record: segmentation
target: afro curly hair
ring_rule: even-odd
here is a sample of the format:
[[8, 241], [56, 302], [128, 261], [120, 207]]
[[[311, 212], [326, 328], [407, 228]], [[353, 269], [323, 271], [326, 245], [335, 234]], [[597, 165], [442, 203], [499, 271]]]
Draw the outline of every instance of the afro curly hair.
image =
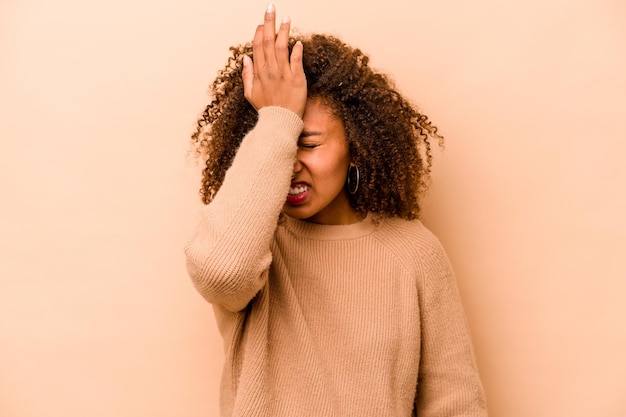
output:
[[[373, 70], [369, 65], [369, 57], [360, 50], [352, 47], [331, 35], [314, 34], [306, 36], [291, 36], [289, 43], [289, 51], [298, 40], [304, 45], [303, 62], [309, 98], [321, 99], [344, 124], [348, 141], [351, 162], [358, 166], [360, 173], [360, 185], [356, 194], [349, 194], [351, 204], [359, 215], [364, 216], [369, 212], [408, 219], [418, 218], [420, 210], [419, 198], [428, 186], [432, 160], [430, 139], [435, 138], [443, 145], [443, 137], [437, 133], [437, 128], [404, 97], [398, 92], [388, 77]], [[230, 47], [231, 54], [224, 69], [220, 70], [209, 90], [212, 99], [199, 118], [190, 142], [205, 163], [200, 194], [204, 204], [210, 203], [217, 192], [243, 138], [254, 126], [258, 118], [257, 112], [244, 97], [241, 74], [243, 55], [253, 57], [251, 43]]]

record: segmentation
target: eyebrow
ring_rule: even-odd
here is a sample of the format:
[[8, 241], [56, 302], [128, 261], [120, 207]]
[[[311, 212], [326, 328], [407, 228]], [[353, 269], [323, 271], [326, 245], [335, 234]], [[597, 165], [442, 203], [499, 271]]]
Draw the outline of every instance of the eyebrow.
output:
[[302, 131], [299, 137], [301, 139], [313, 136], [317, 136], [322, 135], [322, 133], [317, 131]]

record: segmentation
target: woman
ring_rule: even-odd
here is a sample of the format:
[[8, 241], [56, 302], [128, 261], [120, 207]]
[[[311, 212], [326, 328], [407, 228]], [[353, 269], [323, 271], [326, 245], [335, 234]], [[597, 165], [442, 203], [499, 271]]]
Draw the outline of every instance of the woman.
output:
[[430, 165], [429, 135], [441, 139], [426, 117], [411, 107], [386, 78], [370, 69], [366, 55], [329, 36], [289, 38], [290, 20], [286, 18], [275, 33], [275, 11], [270, 4], [251, 44], [232, 48], [233, 55], [212, 85], [213, 99], [202, 116], [192, 141], [206, 161], [201, 192], [205, 206], [201, 222], [185, 249], [189, 273], [200, 293], [213, 305], [226, 356], [221, 385], [221, 416], [485, 416], [486, 409], [464, 316], [449, 263], [437, 239], [418, 221], [418, 195], [425, 187]]

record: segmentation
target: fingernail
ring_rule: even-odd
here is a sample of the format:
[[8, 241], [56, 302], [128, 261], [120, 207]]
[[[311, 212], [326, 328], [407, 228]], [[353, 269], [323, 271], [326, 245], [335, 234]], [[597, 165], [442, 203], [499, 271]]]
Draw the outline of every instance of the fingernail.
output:
[[274, 5], [271, 3], [270, 2], [267, 6], [266, 12], [269, 13], [273, 13], [274, 11]]
[[284, 18], [283, 16], [282, 23], [283, 24], [285, 24], [289, 22], [290, 21], [290, 17], [289, 16], [285, 16]]
[[243, 64], [244, 66], [248, 66], [250, 64], [250, 60], [249, 56], [245, 55], [243, 57]]

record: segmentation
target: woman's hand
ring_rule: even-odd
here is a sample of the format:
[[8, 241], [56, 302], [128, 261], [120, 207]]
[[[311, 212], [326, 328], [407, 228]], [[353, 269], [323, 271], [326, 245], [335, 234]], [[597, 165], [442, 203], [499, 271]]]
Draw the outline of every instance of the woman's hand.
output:
[[288, 47], [290, 24], [290, 19], [286, 17], [281, 23], [277, 36], [275, 30], [275, 9], [271, 3], [265, 12], [264, 24], [257, 27], [253, 42], [253, 53], [254, 61], [248, 56], [243, 57], [243, 70], [242, 74], [245, 98], [258, 110], [266, 106], [278, 106], [286, 108], [302, 117], [307, 99], [307, 85], [302, 63], [303, 46], [299, 41], [294, 45], [290, 58]]

